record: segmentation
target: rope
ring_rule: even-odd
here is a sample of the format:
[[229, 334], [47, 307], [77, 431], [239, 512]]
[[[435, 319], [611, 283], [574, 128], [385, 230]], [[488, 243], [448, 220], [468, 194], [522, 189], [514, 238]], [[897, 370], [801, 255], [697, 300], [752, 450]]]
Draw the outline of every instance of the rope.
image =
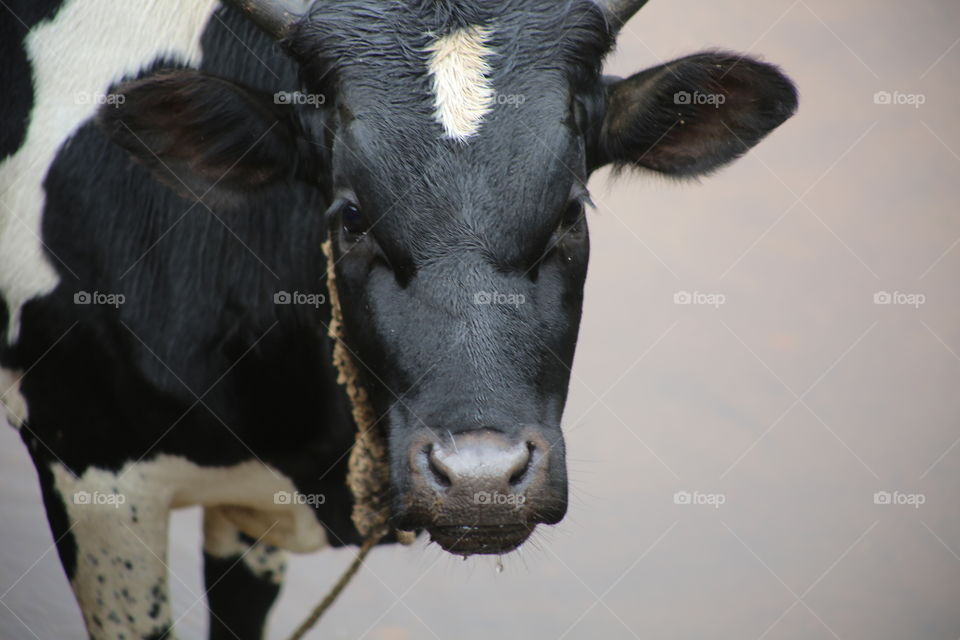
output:
[[364, 541], [355, 558], [319, 604], [314, 608], [310, 614], [288, 639], [290, 640], [300, 640], [317, 622], [329, 608], [359, 570], [365, 558], [384, 535], [383, 530], [372, 534]]
[[[375, 428], [376, 420], [366, 392], [361, 383], [359, 373], [349, 351], [343, 341], [343, 322], [335, 275], [335, 262], [330, 239], [321, 245], [327, 261], [327, 283], [331, 316], [327, 334], [333, 342], [333, 363], [338, 372], [338, 383], [343, 386], [351, 405], [352, 415], [358, 430], [348, 463], [347, 483], [354, 500], [352, 521], [364, 540], [355, 558], [321, 601], [288, 640], [300, 640], [321, 618], [359, 570], [370, 551], [388, 533], [389, 505], [383, 500], [389, 480], [389, 468], [385, 444], [381, 435]], [[412, 544], [414, 536], [411, 532], [396, 531], [397, 540], [404, 544]]]
[[327, 259], [327, 284], [331, 314], [327, 334], [333, 343], [332, 360], [338, 374], [337, 382], [343, 387], [351, 406], [352, 416], [357, 428], [356, 438], [348, 460], [347, 484], [354, 499], [352, 521], [363, 538], [389, 526], [389, 504], [384, 500], [389, 484], [389, 465], [386, 446], [383, 436], [376, 427], [376, 417], [355, 361], [345, 343], [342, 313], [336, 280], [335, 263], [331, 240], [328, 239], [321, 247]]

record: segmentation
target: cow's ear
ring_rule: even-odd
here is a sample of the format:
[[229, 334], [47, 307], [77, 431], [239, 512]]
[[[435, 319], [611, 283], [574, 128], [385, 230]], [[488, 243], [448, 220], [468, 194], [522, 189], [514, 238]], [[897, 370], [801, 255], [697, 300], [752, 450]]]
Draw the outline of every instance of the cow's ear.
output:
[[645, 168], [668, 175], [681, 177], [705, 174], [740, 156], [793, 114], [798, 106], [795, 86], [776, 67], [747, 58], [723, 53], [700, 53], [646, 70], [626, 79], [609, 80], [606, 85], [605, 116], [591, 147], [590, 162], [592, 170], [607, 164]]
[[296, 177], [303, 164], [301, 153], [305, 145], [297, 143], [300, 137], [293, 106], [278, 104], [273, 95], [260, 92], [197, 71], [183, 70], [156, 74], [118, 86], [98, 112], [98, 120], [111, 139], [151, 170], [155, 177], [190, 200], [200, 198], [208, 202], [236, 204], [255, 192]]

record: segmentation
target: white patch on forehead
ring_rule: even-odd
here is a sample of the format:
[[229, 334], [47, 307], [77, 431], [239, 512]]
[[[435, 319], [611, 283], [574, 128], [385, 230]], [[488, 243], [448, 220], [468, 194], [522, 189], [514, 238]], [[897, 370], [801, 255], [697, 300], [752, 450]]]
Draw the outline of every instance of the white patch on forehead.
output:
[[20, 383], [20, 375], [16, 372], [0, 368], [0, 408], [5, 412], [7, 421], [15, 428], [19, 429], [27, 419], [27, 407], [26, 402], [19, 389]]
[[[200, 39], [210, 15], [219, 4], [214, 0], [195, 0], [191, 2], [116, 2], [109, 0], [71, 0], [64, 3], [54, 18], [36, 25], [23, 41], [32, 69], [34, 101], [24, 143], [17, 152], [0, 163], [0, 292], [9, 307], [9, 325], [0, 329], [11, 343], [17, 341], [21, 308], [28, 300], [51, 293], [60, 280], [42, 245], [42, 214], [45, 204], [44, 179], [60, 148], [97, 110], [111, 84], [136, 73], [161, 56], [196, 67], [201, 57]], [[78, 269], [77, 265], [66, 265], [69, 271]]]
[[445, 137], [463, 142], [477, 133], [485, 116], [491, 110], [494, 100], [494, 91], [488, 78], [491, 67], [486, 59], [494, 53], [487, 45], [490, 35], [490, 30], [477, 26], [472, 26], [457, 30], [435, 41], [426, 49], [430, 54], [428, 69], [432, 79], [435, 102], [434, 118], [444, 127]]

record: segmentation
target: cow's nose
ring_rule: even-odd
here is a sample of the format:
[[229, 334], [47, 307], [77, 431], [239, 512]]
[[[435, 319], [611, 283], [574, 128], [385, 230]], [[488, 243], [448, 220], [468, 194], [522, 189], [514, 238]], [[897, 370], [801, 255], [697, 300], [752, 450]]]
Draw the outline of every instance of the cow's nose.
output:
[[505, 493], [525, 489], [534, 454], [538, 453], [536, 443], [529, 441], [512, 442], [500, 433], [492, 430], [482, 430], [458, 435], [447, 441], [429, 444], [427, 459], [429, 472], [426, 479], [438, 493], [465, 493], [469, 491], [500, 491]]
[[412, 442], [409, 451], [409, 476], [405, 477], [406, 490], [399, 495], [395, 524], [402, 529], [426, 528], [434, 541], [450, 552], [466, 555], [477, 553], [504, 553], [517, 547], [528, 537], [538, 523], [554, 524], [562, 518], [566, 509], [566, 484], [562, 442], [548, 443], [542, 428], [532, 426], [519, 429], [511, 435], [492, 428], [465, 431], [440, 439], [435, 432], [423, 433]]

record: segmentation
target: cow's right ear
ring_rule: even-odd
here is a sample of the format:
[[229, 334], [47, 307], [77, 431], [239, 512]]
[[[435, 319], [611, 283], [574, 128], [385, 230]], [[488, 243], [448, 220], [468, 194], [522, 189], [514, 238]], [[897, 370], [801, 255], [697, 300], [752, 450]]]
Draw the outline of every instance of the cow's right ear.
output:
[[209, 203], [235, 205], [258, 190], [298, 177], [305, 164], [300, 152], [311, 145], [298, 144], [301, 138], [294, 106], [279, 104], [274, 95], [256, 91], [192, 69], [160, 73], [119, 86], [100, 109], [97, 120], [112, 140], [151, 170], [155, 177], [189, 200], [199, 198]]

